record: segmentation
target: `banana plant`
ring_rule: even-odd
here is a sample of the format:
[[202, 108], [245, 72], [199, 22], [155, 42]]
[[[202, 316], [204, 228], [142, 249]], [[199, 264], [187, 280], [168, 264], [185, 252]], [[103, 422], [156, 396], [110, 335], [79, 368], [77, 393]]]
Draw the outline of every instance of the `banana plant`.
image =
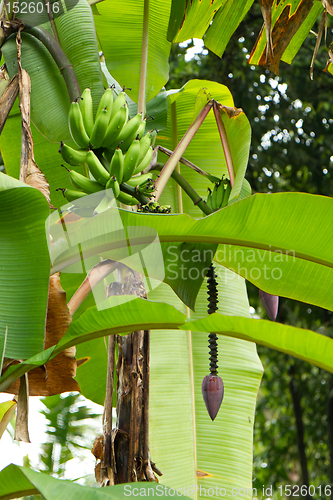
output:
[[[0, 138], [0, 146], [7, 174], [0, 174], [1, 242], [6, 251], [1, 254], [0, 365], [6, 368], [0, 379], [0, 391], [10, 390], [25, 373], [49, 363], [76, 346], [77, 371], [76, 380], [83, 395], [103, 405], [109, 366], [102, 337], [125, 334], [135, 330], [151, 330], [149, 420], [151, 457], [163, 474], [155, 489], [166, 486], [189, 496], [212, 497], [239, 491], [243, 498], [251, 498], [253, 426], [256, 397], [263, 369], [256, 352], [255, 342], [278, 349], [333, 371], [332, 340], [308, 331], [250, 318], [244, 278], [269, 293], [292, 298], [332, 309], [333, 303], [326, 291], [332, 280], [331, 230], [332, 199], [298, 193], [253, 196], [244, 177], [248, 160], [251, 132], [245, 112], [236, 108], [228, 88], [215, 82], [192, 80], [182, 88], [166, 92], [161, 89], [168, 79], [168, 59], [171, 42], [206, 33], [207, 47], [220, 53], [253, 1], [227, 1], [220, 5], [216, 14], [209, 2], [106, 0], [91, 7], [83, 0], [70, 3], [62, 14], [30, 27], [28, 14], [24, 19], [27, 26], [22, 33], [22, 64], [31, 77], [31, 117], [35, 159], [50, 185], [51, 206], [68, 209], [59, 189], [71, 189], [71, 183], [58, 152], [60, 140], [72, 147], [68, 115], [79, 91], [90, 88], [95, 115], [106, 84], [125, 90], [131, 118], [143, 112], [155, 118], [149, 126], [159, 130], [155, 143], [159, 146], [156, 168], [160, 165], [161, 174], [157, 183], [159, 203], [172, 206], [172, 214], [137, 213], [113, 207], [91, 218], [87, 224], [63, 218], [60, 210], [49, 217], [49, 206], [41, 192], [19, 181], [21, 117], [18, 108], [13, 107]], [[132, 254], [143, 254], [157, 236], [163, 273], [152, 262], [148, 286], [148, 298], [125, 301], [115, 295], [101, 302], [97, 292], [92, 293], [69, 315], [62, 293], [63, 336], [43, 350], [50, 274], [61, 271], [61, 284], [68, 304], [84, 280], [86, 267], [93, 269], [101, 259], [116, 262], [130, 258], [127, 245], [130, 239]], [[0, 499], [39, 492], [46, 498], [58, 498], [66, 487], [74, 498], [84, 493], [78, 485], [69, 485], [13, 465], [0, 472]], [[209, 372], [208, 332], [218, 334], [219, 372], [224, 384], [225, 396], [217, 418], [211, 423], [202, 398], [201, 382]], [[224, 177], [232, 184], [228, 205], [213, 213], [207, 206], [209, 188]], [[18, 68], [15, 22], [10, 18], [13, 34], [5, 33], [1, 49], [11, 78]], [[218, 280], [218, 311], [208, 315], [205, 273], [214, 258]], [[295, 48], [311, 27], [311, 20], [323, 10], [318, 4], [301, 30], [295, 29]], [[58, 68], [66, 56], [75, 73], [74, 82]], [[133, 485], [111, 487], [109, 495], [121, 498]], [[131, 258], [131, 268], [140, 271], [143, 263]], [[273, 3], [273, 25], [281, 14]], [[97, 39], [106, 61], [100, 64]], [[73, 171], [84, 176], [87, 172], [74, 164]], [[255, 50], [260, 64], [261, 37]], [[144, 263], [147, 267], [153, 253], [152, 246]], [[218, 27], [230, 19], [226, 32]], [[143, 495], [149, 486], [139, 484]], [[110, 222], [120, 231], [110, 231]], [[132, 16], [123, 17], [124, 7]], [[272, 57], [268, 36], [267, 53]], [[101, 490], [88, 493], [100, 497]], [[47, 387], [49, 394], [60, 389]], [[269, 17], [265, 11], [266, 31]], [[169, 162], [164, 152], [171, 152]], [[48, 315], [47, 331], [52, 321]], [[168, 489], [160, 491], [168, 497]]]

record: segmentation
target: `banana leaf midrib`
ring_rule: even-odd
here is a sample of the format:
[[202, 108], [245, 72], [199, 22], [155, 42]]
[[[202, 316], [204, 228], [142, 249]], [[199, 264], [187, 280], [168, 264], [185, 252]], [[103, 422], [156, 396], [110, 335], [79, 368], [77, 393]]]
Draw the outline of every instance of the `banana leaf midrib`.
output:
[[[281, 246], [273, 246], [269, 244], [265, 244], [253, 243], [253, 241], [236, 238], [228, 238], [221, 236], [215, 236], [199, 234], [200, 235], [192, 234], [176, 234], [172, 235], [159, 235], [159, 239], [160, 243], [180, 243], [185, 242], [229, 245], [265, 251], [285, 255], [288, 259], [291, 249]], [[128, 244], [126, 239], [118, 242], [113, 242], [110, 235], [106, 235], [111, 239], [108, 241], [98, 245], [94, 245], [89, 248], [86, 244], [84, 252], [85, 258], [122, 248], [126, 248]], [[60, 271], [66, 267], [79, 261], [82, 258], [75, 247], [73, 250], [64, 252], [61, 258], [55, 260], [51, 270], [51, 274]], [[333, 262], [313, 255], [307, 254], [293, 250], [290, 258], [295, 259], [301, 259], [328, 267], [333, 268]], [[142, 245], [151, 243], [151, 236], [131, 238], [131, 244], [133, 247], [137, 245]], [[96, 240], [92, 238], [91, 240], [93, 244]]]
[[[129, 332], [141, 330], [157, 330], [161, 329], [161, 323], [149, 323], [145, 322], [143, 323], [135, 323], [127, 325], [114, 327], [100, 330], [96, 330], [90, 334], [84, 333], [83, 332], [82, 337], [75, 337], [65, 343], [59, 343], [57, 347], [52, 354], [51, 359], [61, 352], [65, 349], [96, 338], [97, 337], [107, 337], [114, 334], [119, 335], [123, 333], [127, 334]], [[179, 329], [184, 323], [168, 323], [168, 329]]]

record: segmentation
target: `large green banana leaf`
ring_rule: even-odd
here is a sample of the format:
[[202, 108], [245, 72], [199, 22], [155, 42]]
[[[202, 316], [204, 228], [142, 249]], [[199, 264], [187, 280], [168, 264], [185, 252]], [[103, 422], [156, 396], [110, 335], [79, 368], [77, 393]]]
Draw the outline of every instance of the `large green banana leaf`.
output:
[[256, 320], [256, 319], [222, 315], [215, 313], [201, 320], [190, 322], [182, 327], [182, 329], [199, 329], [203, 332], [215, 332], [224, 336], [239, 338], [272, 348], [304, 360], [333, 373], [333, 343], [332, 339], [322, 334], [307, 330], [265, 320]]
[[[146, 103], [146, 127], [145, 131], [156, 130], [162, 130], [166, 127], [167, 115], [167, 96], [164, 87], [163, 87], [156, 96]], [[107, 85], [114, 88], [117, 93], [122, 92], [122, 87], [110, 73], [107, 68], [105, 62], [101, 63], [102, 70], [107, 82]], [[127, 89], [126, 92], [126, 100], [129, 110], [129, 116], [133, 117], [137, 114], [138, 106], [127, 94]]]
[[[186, 322], [185, 316], [179, 309], [183, 307], [178, 298], [167, 288], [165, 284], [161, 284], [154, 292], [150, 294], [150, 298], [163, 298], [178, 307], [178, 309], [165, 302], [156, 302], [138, 299], [120, 304], [111, 300], [107, 304], [109, 308], [102, 311], [93, 306], [89, 308], [73, 321], [64, 338], [56, 345], [28, 359], [24, 363], [10, 367], [0, 380], [0, 391], [4, 390], [15, 380], [30, 369], [45, 363], [64, 349], [75, 345], [80, 346], [86, 346], [84, 357], [89, 358], [95, 354], [94, 349], [105, 350], [105, 346], [101, 342], [91, 343], [111, 334], [126, 334], [133, 329], [134, 324], [142, 329], [149, 329], [154, 330], [164, 328], [171, 335], [170, 329], [182, 330], [186, 329], [196, 331], [199, 327], [204, 332], [212, 330], [224, 335], [254, 342], [276, 349], [312, 363], [333, 372], [332, 351], [333, 340], [326, 336], [298, 328], [262, 320], [243, 318], [232, 315], [237, 299], [229, 301], [227, 287], [221, 287], [220, 292], [220, 300], [223, 304], [219, 314], [204, 318], [206, 309], [206, 296], [200, 295], [199, 303], [201, 312], [192, 314], [200, 314], [201, 321]], [[232, 277], [223, 270], [225, 281], [235, 281], [232, 285], [240, 287], [239, 283], [243, 283], [242, 278], [238, 277]], [[93, 370], [91, 375], [91, 384], [104, 385], [105, 381], [98, 382], [98, 377]], [[101, 352], [98, 360], [105, 364], [106, 360], [105, 353]], [[181, 333], [179, 330], [175, 338], [180, 338]], [[244, 308], [239, 312], [244, 313], [248, 310]], [[102, 402], [98, 395], [96, 402]], [[95, 401], [94, 397], [90, 398]]]
[[[31, 79], [31, 118], [37, 128], [41, 133], [52, 141], [68, 140], [70, 138], [68, 124], [68, 114], [70, 101], [65, 83], [56, 64], [42, 43], [30, 34], [22, 33], [22, 66], [28, 72]], [[17, 72], [17, 51], [15, 37], [13, 36], [2, 46], [2, 50], [10, 76], [13, 77]]]
[[221, 0], [212, 2], [211, 0], [195, 0], [191, 2], [172, 0], [172, 7], [170, 17], [168, 32], [168, 39], [173, 42], [182, 42], [191, 38], [202, 38], [206, 34], [204, 42], [207, 48], [208, 48], [221, 57], [232, 35], [255, 0]]
[[[67, 171], [60, 166], [64, 163], [59, 151], [60, 142], [55, 145], [49, 141], [32, 125], [31, 127], [34, 141], [34, 153], [36, 162], [48, 180], [50, 187], [50, 196], [52, 205], [56, 207], [61, 207], [66, 201], [61, 192], [56, 190], [59, 188], [70, 188], [71, 186], [69, 177]], [[5, 165], [7, 174], [15, 178], [19, 178], [20, 164], [20, 146], [19, 148], [21, 133], [21, 119], [18, 107], [15, 106], [6, 122], [5, 126], [0, 137], [0, 149]]]
[[94, 111], [96, 113], [99, 101], [104, 91], [98, 48], [93, 15], [90, 7], [86, 0], [66, 0], [66, 13], [56, 18], [55, 23], [56, 29], [60, 44], [72, 64], [82, 92], [87, 86], [91, 89]]
[[[208, 0], [195, 0], [190, 2], [176, 0], [172, 0], [172, 4], [168, 32], [168, 39], [173, 42], [182, 42], [191, 38], [204, 38], [205, 46], [221, 57], [232, 35], [252, 5], [254, 0], [221, 0], [212, 2]], [[272, 32], [274, 29], [273, 44], [277, 56], [273, 66], [278, 71], [280, 59], [290, 64], [298, 51], [315, 22], [323, 9], [322, 2], [306, 2], [302, 0], [291, 0], [285, 1], [273, 0], [271, 14], [272, 24]], [[250, 64], [266, 65], [266, 32], [263, 26], [249, 60]], [[269, 9], [270, 2], [263, 2], [263, 7]]]
[[[136, 103], [138, 99], [139, 90], [143, 28], [143, 20], [144, 0], [105, 0], [97, 5], [98, 15], [95, 15], [95, 21], [98, 38], [105, 57], [107, 67], [112, 75], [121, 85], [126, 87], [129, 95]], [[149, 0], [149, 7], [148, 61], [147, 70], [146, 89], [145, 96], [147, 101], [153, 98], [167, 82], [169, 77], [169, 70], [168, 61], [171, 44], [166, 40], [166, 35], [170, 9], [170, 0]]]
[[101, 500], [105, 499], [118, 500], [122, 499], [127, 496], [157, 496], [164, 499], [172, 496], [172, 490], [156, 484], [148, 483], [138, 483], [126, 485], [118, 485], [108, 488], [95, 488], [87, 487], [65, 480], [52, 477], [42, 473], [37, 472], [29, 468], [11, 464], [0, 472], [0, 500], [6, 500], [29, 495], [41, 494], [45, 500], [58, 500], [66, 497], [72, 500], [81, 500], [86, 498], [90, 500]]
[[45, 220], [49, 212], [48, 203], [40, 192], [0, 172], [0, 210], [1, 214], [0, 225], [0, 328], [3, 335], [7, 329], [5, 356], [14, 359], [25, 359], [43, 350], [49, 276], [49, 257], [45, 229]]
[[[184, 135], [195, 117], [193, 111], [198, 100], [201, 102], [202, 90], [206, 95], [206, 99], [215, 99], [228, 108], [234, 108], [234, 103], [229, 89], [225, 86], [214, 82], [201, 80], [191, 80], [178, 91], [169, 91], [168, 100], [168, 114], [169, 118], [166, 129], [157, 136], [158, 143], [167, 148], [173, 150], [176, 144]], [[185, 157], [210, 174], [220, 178], [224, 175], [229, 178], [226, 162], [215, 118], [212, 110], [211, 110], [186, 150]], [[248, 161], [251, 135], [251, 129], [246, 116], [242, 111], [236, 116], [229, 116], [225, 108], [221, 113], [225, 129], [235, 172], [235, 182], [229, 200], [235, 199], [239, 196]], [[196, 187], [197, 193], [205, 199], [207, 195], [207, 188], [210, 183], [204, 182], [196, 172], [182, 165], [180, 171], [191, 185]], [[184, 212], [193, 215], [202, 214], [185, 194], [183, 200]], [[168, 202], [174, 206], [174, 201], [170, 195], [176, 191], [172, 191], [163, 195], [162, 200]], [[165, 156], [160, 155], [160, 160], [165, 160]], [[170, 118], [175, 115], [174, 121]]]
[[[33, 36], [22, 32], [22, 66], [29, 73], [31, 80], [31, 118], [39, 131], [50, 140], [55, 142], [61, 140], [65, 141], [70, 138], [68, 126], [68, 113], [70, 101], [66, 85], [55, 62], [43, 44]], [[60, 44], [63, 50], [69, 59], [75, 71], [81, 90], [90, 86], [95, 103], [95, 110], [103, 92], [102, 75], [100, 66], [96, 36], [91, 8], [85, 0], [72, 0], [66, 3], [68, 10], [63, 14], [54, 20]], [[17, 60], [15, 36], [11, 36], [2, 47], [2, 50], [8, 71], [11, 77], [17, 72]], [[44, 23], [43, 27], [52, 33], [50, 23]]]
[[[298, 193], [279, 193], [275, 194], [256, 194], [233, 204], [207, 217], [196, 220], [186, 215], [166, 215], [133, 213], [115, 209], [111, 209], [100, 216], [89, 219], [70, 234], [71, 244], [70, 248], [60, 237], [59, 243], [51, 253], [53, 272], [80, 261], [79, 243], [86, 258], [98, 255], [116, 260], [123, 257], [128, 251], [126, 234], [123, 230], [110, 232], [110, 223], [114, 220], [113, 213], [121, 220], [122, 228], [131, 227], [131, 249], [140, 250], [151, 242], [151, 234], [158, 234], [159, 242], [169, 244], [164, 255], [164, 265], [167, 270], [174, 261], [171, 257], [173, 243], [220, 244], [215, 256], [216, 261], [236, 272], [266, 291], [324, 307], [332, 310], [333, 305], [332, 296], [328, 292], [333, 275], [332, 234], [332, 212], [333, 200], [327, 197]], [[187, 268], [196, 266], [197, 253], [182, 255], [180, 249], [179, 266], [186, 259]], [[179, 273], [174, 276], [175, 281], [189, 279], [197, 274], [184, 274]], [[55, 241], [59, 238], [53, 233]], [[157, 233], [150, 233], [151, 229]]]
[[[175, 331], [152, 332], [151, 339], [150, 438], [150, 447], [153, 459], [163, 473], [162, 482], [176, 488], [191, 488], [186, 492], [198, 498], [217, 498], [215, 490], [225, 488], [226, 495], [230, 495], [233, 487], [251, 488], [252, 474], [252, 428], [256, 396], [262, 373], [262, 367], [257, 355], [254, 344], [237, 340], [230, 342], [226, 337], [219, 339], [219, 373], [225, 383], [225, 396], [217, 418], [212, 422], [208, 415], [201, 394], [201, 381], [209, 372], [208, 336], [195, 331], [180, 334]], [[220, 311], [247, 316], [249, 311], [244, 280], [238, 277], [227, 290], [223, 285], [219, 285]], [[197, 313], [190, 315], [196, 318], [206, 316], [207, 306], [206, 286], [203, 286], [197, 302]], [[165, 297], [168, 293], [168, 302], [173, 299], [163, 285], [151, 293], [150, 297]], [[201, 496], [196, 489], [202, 487]], [[232, 274], [226, 269], [225, 275]]]

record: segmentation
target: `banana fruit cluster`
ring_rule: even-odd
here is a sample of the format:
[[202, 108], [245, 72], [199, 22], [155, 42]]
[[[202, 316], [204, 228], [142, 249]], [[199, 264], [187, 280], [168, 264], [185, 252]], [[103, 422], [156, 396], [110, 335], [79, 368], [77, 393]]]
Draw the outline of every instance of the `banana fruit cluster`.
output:
[[154, 184], [153, 173], [138, 175], [148, 167], [152, 159], [153, 153], [152, 146], [156, 136], [155, 131], [145, 133], [146, 123], [141, 113], [137, 113], [133, 118], [129, 119], [129, 112], [125, 97], [125, 92], [121, 92], [115, 97], [114, 91], [110, 88], [105, 91], [101, 99], [94, 120], [93, 111], [93, 103], [90, 89], [86, 88], [83, 92], [79, 102], [75, 101], [71, 103], [69, 113], [69, 126], [71, 135], [79, 149], [75, 149], [62, 142], [59, 150], [64, 161], [71, 166], [85, 165], [89, 172], [89, 178], [73, 170], [69, 170], [69, 176], [74, 188], [61, 190], [68, 202], [105, 189], [113, 189], [114, 197], [119, 201], [127, 205], [136, 205], [146, 197], [148, 202], [154, 193]]
[[215, 211], [226, 206], [228, 202], [231, 190], [231, 185], [229, 180], [222, 178], [219, 182], [215, 183], [213, 190], [208, 187], [208, 194], [206, 202], [207, 206], [213, 211]]

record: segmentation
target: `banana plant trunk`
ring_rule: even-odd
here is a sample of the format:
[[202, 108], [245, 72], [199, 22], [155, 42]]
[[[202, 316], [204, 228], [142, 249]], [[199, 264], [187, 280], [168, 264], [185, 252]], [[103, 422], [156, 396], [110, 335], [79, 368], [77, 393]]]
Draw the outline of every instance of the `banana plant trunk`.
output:
[[[139, 330], [124, 336], [109, 336], [107, 385], [104, 414], [103, 460], [101, 464], [101, 475], [98, 481], [102, 486], [142, 481], [157, 481], [154, 471], [161, 476], [161, 474], [149, 458], [149, 445], [148, 441], [149, 429], [149, 354], [150, 332]], [[145, 297], [146, 295], [140, 274], [128, 269], [122, 269], [121, 278], [123, 283], [115, 282], [108, 287], [108, 295], [133, 295]], [[114, 377], [115, 345], [117, 341], [118, 350], [118, 357], [116, 365], [117, 384], [116, 427], [112, 427], [112, 407], [114, 388]]]

